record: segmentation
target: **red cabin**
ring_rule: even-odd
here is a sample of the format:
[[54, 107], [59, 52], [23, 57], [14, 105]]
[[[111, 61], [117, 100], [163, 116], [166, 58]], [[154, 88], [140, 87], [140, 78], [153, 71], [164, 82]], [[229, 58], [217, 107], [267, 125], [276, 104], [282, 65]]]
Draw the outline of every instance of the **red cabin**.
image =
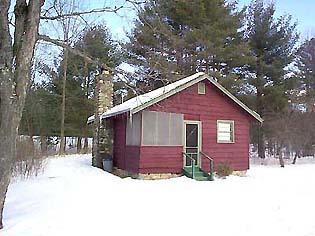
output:
[[[249, 146], [250, 142], [249, 131], [250, 123], [255, 121], [262, 122], [261, 117], [245, 105], [223, 87], [214, 79], [203, 73], [198, 73], [168, 85], [145, 94], [133, 98], [112, 108], [102, 115], [102, 119], [113, 119], [114, 129], [114, 148], [113, 159], [114, 167], [135, 174], [160, 174], [164, 173], [175, 174], [181, 174], [187, 172], [193, 175], [202, 170], [205, 173], [210, 171], [210, 160], [213, 159], [214, 169], [221, 163], [228, 163], [234, 171], [243, 171], [249, 169]], [[197, 168], [193, 174], [193, 167]]]

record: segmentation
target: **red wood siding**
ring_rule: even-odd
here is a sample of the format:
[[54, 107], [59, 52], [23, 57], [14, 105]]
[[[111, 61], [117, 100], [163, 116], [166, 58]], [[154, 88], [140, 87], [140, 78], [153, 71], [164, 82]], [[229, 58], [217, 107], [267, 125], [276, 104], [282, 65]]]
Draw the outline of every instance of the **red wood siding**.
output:
[[[150, 111], [156, 111], [180, 113], [184, 115], [184, 120], [194, 120], [202, 122], [202, 150], [214, 159], [215, 167], [222, 162], [228, 162], [234, 170], [245, 170], [249, 168], [249, 128], [250, 122], [255, 120], [251, 116], [209, 82], [205, 80], [206, 86], [206, 95], [198, 95], [198, 86], [197, 84], [182, 91], [146, 109]], [[182, 157], [181, 153], [182, 149], [178, 147], [152, 147], [142, 146], [140, 152], [140, 164], [139, 168], [141, 173], [173, 173], [178, 173], [182, 167]], [[231, 144], [221, 144], [217, 143], [217, 120], [234, 120], [235, 124], [235, 143]], [[202, 164], [204, 168], [208, 169], [209, 164], [203, 157]]]
[[121, 116], [116, 116], [114, 119], [114, 153], [113, 164], [115, 167], [135, 173], [139, 173], [139, 167], [140, 147], [138, 146], [126, 146], [126, 119], [127, 119], [125, 115], [119, 115]]
[[140, 150], [140, 146], [126, 146], [125, 153], [125, 170], [135, 173], [139, 173], [139, 166]]
[[114, 150], [113, 165], [118, 168], [121, 169], [125, 169], [125, 162], [126, 134], [126, 117], [122, 115], [120, 116], [115, 117], [114, 122]]
[[183, 158], [178, 158], [183, 154], [181, 154], [183, 149], [182, 146], [171, 146], [173, 147], [167, 146], [142, 146], [141, 149], [140, 169], [140, 173], [182, 173], [183, 162]]

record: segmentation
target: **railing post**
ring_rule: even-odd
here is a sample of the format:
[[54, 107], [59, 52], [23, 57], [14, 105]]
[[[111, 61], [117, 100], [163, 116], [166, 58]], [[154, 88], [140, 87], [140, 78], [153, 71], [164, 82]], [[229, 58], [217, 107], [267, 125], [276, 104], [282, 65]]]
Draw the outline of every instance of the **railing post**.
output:
[[190, 160], [192, 161], [192, 178], [195, 179], [195, 160], [194, 159]]
[[213, 160], [210, 160], [210, 179], [213, 180]]

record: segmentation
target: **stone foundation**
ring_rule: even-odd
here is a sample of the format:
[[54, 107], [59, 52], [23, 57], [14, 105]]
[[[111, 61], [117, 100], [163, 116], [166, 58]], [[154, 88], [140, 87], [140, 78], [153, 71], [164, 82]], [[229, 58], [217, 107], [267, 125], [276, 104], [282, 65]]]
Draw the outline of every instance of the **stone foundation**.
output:
[[168, 179], [178, 177], [183, 175], [179, 174], [164, 173], [158, 174], [138, 174], [134, 173], [114, 167], [113, 170], [112, 174], [113, 174], [122, 178], [130, 177], [135, 179], [146, 180], [151, 180]]
[[[146, 180], [153, 180], [168, 179], [182, 176], [182, 174], [160, 173], [162, 174], [138, 174], [134, 173], [114, 167], [113, 170], [112, 174], [122, 178], [130, 177], [135, 179]], [[246, 170], [244, 171], [234, 171], [233, 170], [232, 175], [242, 177], [246, 177], [247, 172]], [[214, 176], [218, 178], [221, 178], [215, 173], [214, 172]]]
[[133, 173], [120, 169], [116, 168], [118, 167], [113, 167], [113, 169], [112, 174], [113, 174], [119, 177], [124, 178], [129, 177], [134, 177], [132, 176], [133, 174]]
[[246, 170], [244, 171], [233, 171], [232, 174], [233, 175], [241, 177], [246, 177], [247, 171]]
[[[231, 176], [246, 177], [247, 172], [246, 170], [244, 171], [233, 171], [231, 175], [229, 176], [233, 175]], [[228, 176], [220, 176], [216, 173], [218, 172], [214, 172], [214, 177], [218, 178], [224, 179]]]
[[137, 179], [146, 180], [151, 180], [168, 179], [178, 177], [183, 175], [179, 174], [174, 174], [168, 173], [164, 173], [162, 174], [138, 174]]

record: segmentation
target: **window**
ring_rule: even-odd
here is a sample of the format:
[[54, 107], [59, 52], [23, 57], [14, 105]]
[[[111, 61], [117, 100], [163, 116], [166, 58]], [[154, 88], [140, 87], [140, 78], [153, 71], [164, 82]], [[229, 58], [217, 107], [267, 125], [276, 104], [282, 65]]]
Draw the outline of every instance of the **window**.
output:
[[198, 94], [206, 94], [206, 88], [205, 83], [200, 82], [199, 84], [198, 82]]
[[126, 145], [137, 146], [141, 145], [140, 144], [140, 136], [141, 114], [139, 113], [135, 113], [131, 118], [127, 117], [126, 132]]
[[144, 111], [142, 119], [142, 144], [146, 146], [182, 146], [183, 122], [183, 115], [181, 114], [160, 112], [154, 112]]
[[230, 120], [218, 120], [217, 123], [217, 142], [220, 143], [234, 143], [234, 121]]

